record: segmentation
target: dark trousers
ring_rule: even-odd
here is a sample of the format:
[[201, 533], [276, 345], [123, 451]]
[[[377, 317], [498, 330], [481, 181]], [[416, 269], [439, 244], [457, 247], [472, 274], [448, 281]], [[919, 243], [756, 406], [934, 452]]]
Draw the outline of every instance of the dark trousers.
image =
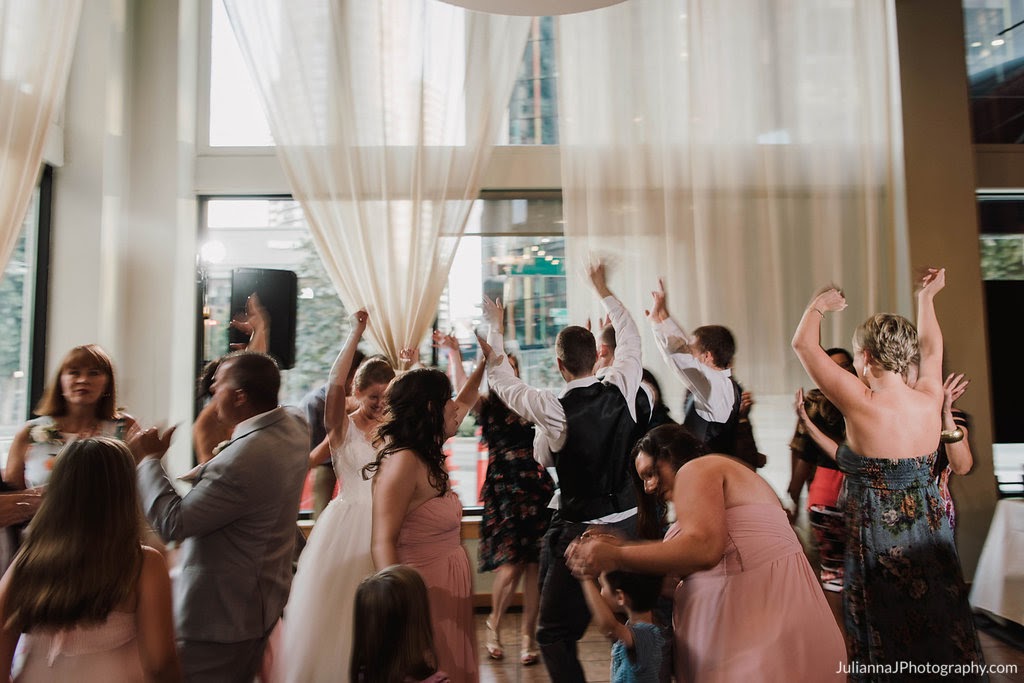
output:
[[270, 633], [260, 638], [232, 643], [227, 643], [187, 640], [177, 640], [177, 648], [182, 666], [184, 681], [188, 683], [251, 683], [254, 677], [259, 673], [265, 648]]
[[[577, 642], [583, 635], [591, 620], [591, 614], [579, 583], [572, 575], [565, 563], [565, 552], [571, 542], [594, 525], [565, 521], [556, 513], [544, 538], [539, 567], [540, 601], [537, 637], [543, 659], [551, 680], [561, 683], [582, 683], [586, 680], [577, 656]], [[608, 531], [631, 538], [635, 537], [636, 516], [623, 521], [601, 526]]]

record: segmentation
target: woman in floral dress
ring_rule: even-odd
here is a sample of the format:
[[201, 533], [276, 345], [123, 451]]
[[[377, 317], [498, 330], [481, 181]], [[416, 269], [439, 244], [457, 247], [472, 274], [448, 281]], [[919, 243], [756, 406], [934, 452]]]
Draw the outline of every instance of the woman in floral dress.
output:
[[[501, 620], [505, 613], [515, 588], [522, 576], [524, 605], [520, 657], [521, 664], [532, 665], [539, 661], [539, 650], [535, 640], [539, 601], [538, 577], [540, 544], [550, 521], [551, 511], [547, 506], [554, 492], [554, 482], [544, 467], [534, 459], [534, 426], [512, 412], [495, 394], [480, 396], [475, 410], [489, 454], [486, 477], [480, 495], [484, 505], [479, 541], [479, 572], [496, 571], [493, 584], [491, 612], [486, 622], [487, 634], [485, 645], [491, 659], [503, 659], [504, 651], [500, 637]], [[459, 389], [466, 381], [457, 340], [452, 336], [435, 333], [435, 342], [447, 351], [454, 384]], [[511, 354], [509, 360], [518, 375], [518, 362]]]
[[[932, 471], [939, 442], [944, 391], [941, 370], [942, 338], [934, 308], [934, 296], [944, 287], [945, 270], [929, 268], [918, 292], [918, 327], [894, 314], [878, 314], [867, 319], [853, 336], [856, 378], [831, 361], [819, 344], [820, 326], [825, 314], [846, 308], [845, 296], [834, 287], [825, 290], [812, 299], [793, 338], [793, 348], [813, 381], [846, 418], [846, 442], [839, 447], [837, 459], [846, 477], [845, 517], [847, 524], [844, 587], [844, 604], [851, 680], [906, 680], [909, 673], [927, 681], [935, 676], [934, 665], [957, 665], [969, 681], [983, 677], [978, 669], [983, 660], [950, 527]], [[920, 354], [920, 377], [912, 387], [906, 381], [907, 369]], [[880, 673], [877, 666], [890, 667], [894, 675]]]

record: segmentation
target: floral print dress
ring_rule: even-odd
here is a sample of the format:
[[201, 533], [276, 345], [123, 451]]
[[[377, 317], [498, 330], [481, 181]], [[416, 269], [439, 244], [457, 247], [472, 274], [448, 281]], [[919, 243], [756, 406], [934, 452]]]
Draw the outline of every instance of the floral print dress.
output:
[[539, 559], [540, 543], [549, 524], [551, 513], [547, 506], [553, 494], [554, 482], [544, 467], [535, 460], [533, 450], [534, 426], [515, 414], [493, 394], [481, 400], [478, 416], [482, 429], [482, 437], [489, 449], [488, 467], [481, 493], [484, 509], [480, 531], [479, 554], [479, 571], [491, 571], [506, 563], [536, 563]]
[[[984, 663], [948, 518], [932, 473], [935, 455], [892, 460], [861, 457], [843, 443], [836, 457], [846, 477], [845, 515], [848, 527], [845, 560], [844, 610], [851, 664], [893, 664], [893, 675], [852, 671], [851, 680], [908, 680], [906, 673], [895, 673], [902, 662], [924, 665]], [[921, 680], [930, 680], [929, 675], [922, 673]]]

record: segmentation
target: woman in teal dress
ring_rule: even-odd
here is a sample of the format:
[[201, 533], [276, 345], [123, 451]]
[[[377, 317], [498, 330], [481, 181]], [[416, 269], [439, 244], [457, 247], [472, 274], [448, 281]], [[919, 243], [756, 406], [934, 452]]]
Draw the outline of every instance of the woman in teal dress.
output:
[[[895, 314], [873, 315], [858, 328], [853, 339], [857, 378], [833, 363], [820, 346], [820, 325], [826, 314], [846, 308], [843, 292], [830, 287], [812, 299], [793, 338], [793, 348], [810, 377], [846, 418], [847, 440], [837, 452], [839, 466], [846, 475], [845, 515], [847, 527], [844, 590], [844, 609], [848, 642], [851, 680], [934, 680], [938, 665], [958, 666], [967, 680], [981, 679], [983, 662], [950, 525], [931, 471], [940, 437], [943, 395], [941, 334], [934, 310], [934, 296], [944, 287], [945, 269], [928, 269], [918, 293], [918, 326]], [[906, 369], [920, 355], [920, 376], [913, 388], [906, 383]]]

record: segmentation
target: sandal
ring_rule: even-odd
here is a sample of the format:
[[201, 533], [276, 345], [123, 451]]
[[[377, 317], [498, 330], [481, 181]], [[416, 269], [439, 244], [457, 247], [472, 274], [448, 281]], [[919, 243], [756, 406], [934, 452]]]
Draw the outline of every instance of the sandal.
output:
[[535, 641], [528, 635], [522, 635], [522, 646], [520, 660], [522, 665], [527, 666], [536, 664], [539, 660], [539, 650]]
[[499, 635], [487, 619], [485, 623], [487, 631], [485, 646], [491, 659], [498, 660], [503, 659], [504, 655], [502, 646]]

